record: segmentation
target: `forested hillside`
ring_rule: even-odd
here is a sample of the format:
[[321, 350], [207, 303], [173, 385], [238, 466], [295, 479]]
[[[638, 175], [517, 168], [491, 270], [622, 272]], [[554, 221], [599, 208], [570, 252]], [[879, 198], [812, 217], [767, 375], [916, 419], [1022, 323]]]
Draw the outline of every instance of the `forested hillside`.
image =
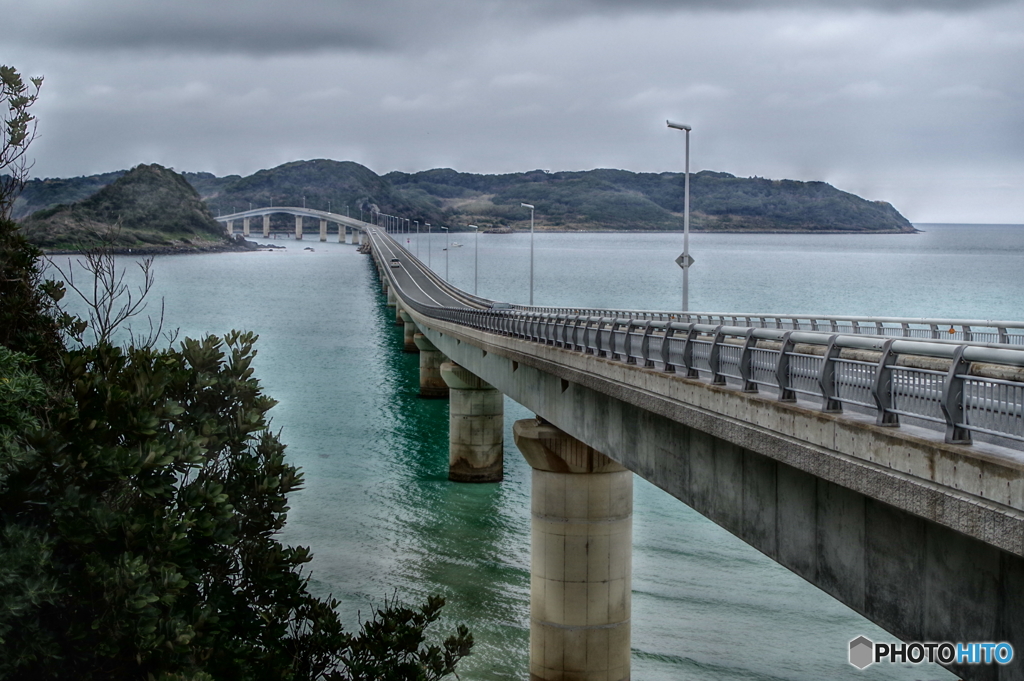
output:
[[[564, 172], [535, 171], [494, 175], [462, 173], [446, 168], [413, 173], [392, 172], [382, 176], [357, 163], [319, 159], [289, 163], [245, 177], [229, 176], [220, 178], [208, 173], [184, 173], [215, 216], [268, 205], [304, 206], [368, 219], [372, 210], [463, 230], [471, 223], [484, 228], [529, 228], [529, 213], [520, 203], [535, 204], [538, 229], [583, 230], [681, 230], [683, 225], [684, 176], [680, 173], [640, 173], [610, 169]], [[724, 172], [701, 171], [691, 176], [691, 227], [696, 231], [743, 232], [914, 232], [914, 228], [890, 203], [864, 199], [821, 182], [740, 178]], [[68, 180], [32, 180], [17, 208], [22, 215], [87, 192], [118, 173]]]

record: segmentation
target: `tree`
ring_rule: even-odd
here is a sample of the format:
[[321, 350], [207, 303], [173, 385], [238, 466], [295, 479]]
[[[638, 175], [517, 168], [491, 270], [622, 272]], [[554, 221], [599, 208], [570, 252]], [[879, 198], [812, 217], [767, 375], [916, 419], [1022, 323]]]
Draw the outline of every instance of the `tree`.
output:
[[29, 78], [32, 88], [25, 84], [19, 72], [11, 66], [0, 65], [0, 114], [3, 126], [0, 141], [0, 218], [9, 218], [13, 202], [23, 187], [31, 166], [27, 160], [26, 151], [36, 135], [36, 119], [28, 110], [36, 101], [43, 81], [42, 77]]
[[[356, 633], [345, 632], [336, 612], [337, 601], [311, 596], [303, 566], [312, 558], [308, 548], [283, 546], [276, 538], [287, 518], [287, 494], [302, 487], [302, 474], [285, 459], [285, 446], [268, 427], [266, 414], [275, 404], [253, 375], [256, 335], [240, 332], [183, 341], [178, 347], [158, 348], [152, 338], [118, 347], [112, 340], [117, 325], [139, 309], [135, 300], [124, 315], [116, 301], [119, 282], [110, 250], [86, 259], [102, 289], [89, 305], [96, 314], [93, 343], [82, 342], [86, 323], [59, 310], [63, 286], [42, 280], [36, 249], [24, 241], [12, 221], [0, 218], [0, 679], [19, 679], [275, 680], [431, 681], [450, 674], [472, 647], [472, 635], [462, 625], [440, 645], [425, 645], [427, 627], [437, 619], [444, 600], [435, 597], [415, 608], [387, 600]], [[20, 82], [14, 70], [4, 67], [5, 81]]]

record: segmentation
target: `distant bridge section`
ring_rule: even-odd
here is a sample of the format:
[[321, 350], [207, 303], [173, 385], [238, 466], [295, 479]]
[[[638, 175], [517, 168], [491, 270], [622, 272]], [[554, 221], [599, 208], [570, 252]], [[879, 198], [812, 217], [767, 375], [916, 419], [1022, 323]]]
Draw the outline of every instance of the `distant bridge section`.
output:
[[215, 217], [218, 222], [225, 223], [227, 235], [233, 235], [235, 222], [241, 220], [243, 225], [243, 236], [250, 236], [251, 220], [262, 216], [262, 229], [264, 238], [270, 236], [270, 215], [282, 214], [295, 216], [295, 238], [300, 241], [303, 237], [303, 220], [308, 217], [319, 220], [319, 231], [320, 241], [326, 241], [328, 224], [333, 223], [337, 225], [338, 242], [346, 242], [346, 226], [352, 238], [351, 243], [357, 243], [359, 239], [358, 234], [364, 233], [370, 224], [357, 219], [327, 211], [295, 207], [281, 206], [283, 207], [264, 207]]

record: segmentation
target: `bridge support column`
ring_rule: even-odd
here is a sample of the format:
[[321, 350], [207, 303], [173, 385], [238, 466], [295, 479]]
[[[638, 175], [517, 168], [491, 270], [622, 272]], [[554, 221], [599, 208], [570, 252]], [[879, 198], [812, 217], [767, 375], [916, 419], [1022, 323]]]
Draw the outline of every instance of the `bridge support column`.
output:
[[405, 322], [402, 314], [402, 310], [401, 305], [397, 301], [396, 297], [395, 312], [395, 326], [404, 326]]
[[327, 221], [324, 219], [320, 219], [320, 242], [327, 242]]
[[397, 299], [392, 288], [385, 282], [385, 292], [387, 295], [387, 303], [386, 303], [388, 307], [397, 307]]
[[295, 215], [295, 240], [302, 240], [303, 236], [303, 217], [300, 215]]
[[400, 309], [400, 314], [404, 324], [404, 339], [403, 352], [410, 353], [418, 353], [419, 349], [415, 343], [414, 336], [416, 332], [416, 327], [410, 315], [404, 309]]
[[549, 424], [533, 419], [516, 421], [513, 430], [516, 445], [532, 468], [530, 681], [562, 681], [566, 679], [621, 681], [630, 679], [631, 545], [632, 535], [632, 473], [604, 455]]
[[234, 231], [233, 224], [233, 220], [227, 220], [226, 223], [226, 231], [227, 235], [232, 236]]
[[341, 222], [337, 223], [338, 231], [338, 243], [346, 243], [346, 236], [345, 227]]
[[243, 220], [243, 235], [247, 237], [250, 236], [250, 217], [244, 217]]
[[429, 398], [447, 398], [449, 394], [449, 388], [441, 376], [440, 367], [447, 359], [441, 351], [431, 343], [427, 337], [420, 333], [414, 333], [414, 342], [419, 350], [420, 370], [420, 397]]
[[502, 393], [463, 367], [452, 362], [444, 362], [440, 368], [441, 375], [449, 390], [449, 480], [461, 482], [500, 482], [503, 478], [503, 440], [504, 426]]
[[270, 215], [263, 215], [263, 238], [269, 238], [270, 234]]

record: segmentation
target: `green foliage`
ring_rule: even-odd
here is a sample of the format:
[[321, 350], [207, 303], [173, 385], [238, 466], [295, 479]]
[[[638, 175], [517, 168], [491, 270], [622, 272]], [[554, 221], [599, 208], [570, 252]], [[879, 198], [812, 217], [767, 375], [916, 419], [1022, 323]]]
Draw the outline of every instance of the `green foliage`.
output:
[[30, 78], [31, 89], [24, 81], [20, 73], [12, 67], [0, 64], [0, 218], [9, 218], [13, 201], [21, 189], [30, 167], [24, 155], [35, 136], [36, 122], [29, 109], [36, 101], [43, 81], [41, 77]]
[[186, 339], [178, 349], [120, 348], [104, 342], [65, 352], [65, 393], [49, 405], [46, 426], [33, 413], [44, 398], [42, 383], [27, 373], [27, 357], [0, 353], [0, 428], [6, 489], [0, 496], [0, 552], [6, 557], [0, 577], [0, 631], [6, 653], [0, 656], [0, 676], [7, 678], [134, 678], [208, 675], [217, 679], [409, 678], [433, 680], [449, 673], [473, 643], [464, 627], [442, 647], [422, 647], [425, 631], [444, 602], [434, 599], [417, 611], [390, 603], [356, 637], [344, 632], [334, 609], [337, 603], [312, 597], [300, 569], [312, 557], [308, 548], [283, 546], [276, 538], [287, 517], [287, 495], [301, 487], [301, 474], [285, 460], [284, 445], [268, 428], [266, 413], [274, 404], [253, 376], [254, 334], [233, 332], [225, 338]]

